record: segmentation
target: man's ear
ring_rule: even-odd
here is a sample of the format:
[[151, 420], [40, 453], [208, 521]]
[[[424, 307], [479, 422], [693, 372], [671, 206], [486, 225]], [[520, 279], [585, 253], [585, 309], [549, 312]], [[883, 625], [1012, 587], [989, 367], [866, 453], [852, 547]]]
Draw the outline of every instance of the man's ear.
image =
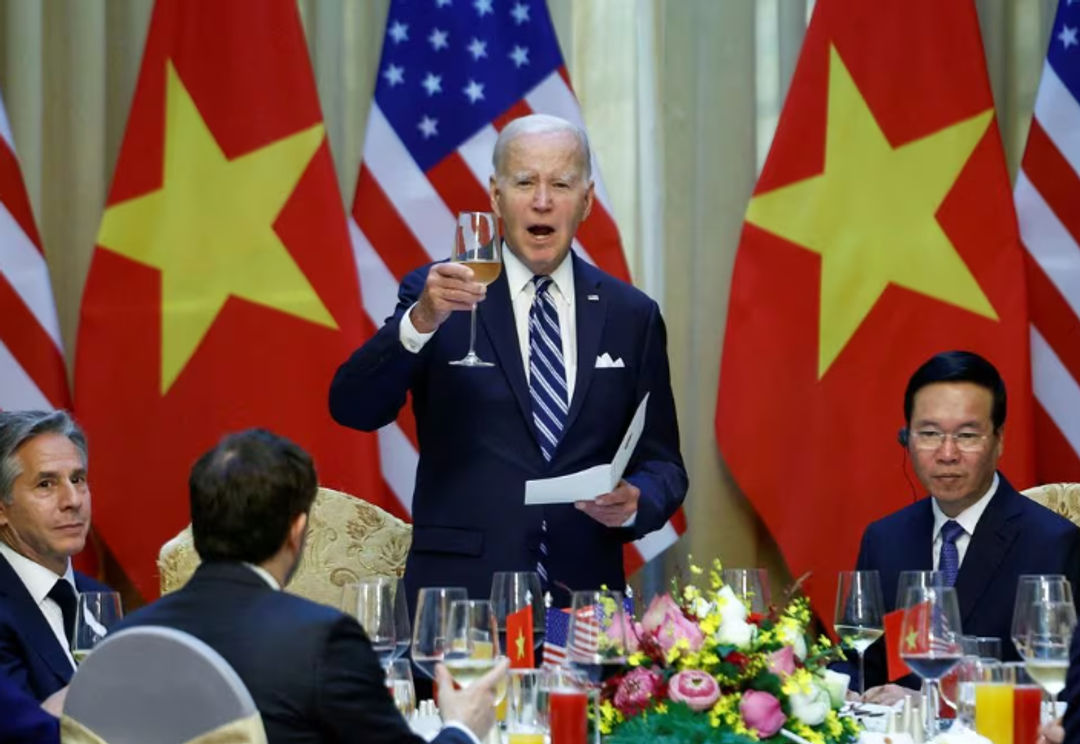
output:
[[295, 553], [299, 554], [303, 543], [308, 521], [308, 513], [304, 512], [295, 517], [289, 528], [288, 535], [288, 542], [289, 546]]

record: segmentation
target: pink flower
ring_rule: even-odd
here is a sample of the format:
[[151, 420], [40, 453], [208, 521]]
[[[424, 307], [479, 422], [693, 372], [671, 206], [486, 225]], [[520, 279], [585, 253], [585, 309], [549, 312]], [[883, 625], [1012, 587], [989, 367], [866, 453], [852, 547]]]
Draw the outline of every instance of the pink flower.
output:
[[623, 677], [615, 693], [613, 701], [616, 708], [627, 717], [638, 714], [645, 709], [658, 694], [662, 686], [662, 678], [656, 673], [644, 667], [638, 667], [633, 669]]
[[686, 640], [690, 651], [698, 651], [704, 640], [704, 634], [695, 622], [686, 617], [682, 610], [668, 594], [655, 596], [642, 619], [641, 626], [644, 632], [653, 634], [665, 655], [681, 640]]
[[632, 616], [625, 613], [617, 613], [616, 618], [606, 632], [609, 638], [616, 641], [621, 641], [620, 630], [620, 626], [625, 635], [626, 653], [633, 653], [639, 651], [639, 639], [643, 633], [643, 629], [640, 623], [633, 621]]
[[781, 708], [779, 700], [770, 693], [753, 690], [744, 693], [739, 705], [739, 709], [744, 722], [748, 728], [756, 730], [760, 738], [770, 738], [783, 726], [787, 719]]
[[672, 701], [684, 703], [694, 711], [704, 711], [712, 707], [719, 698], [720, 690], [716, 680], [709, 674], [700, 670], [685, 670], [673, 676], [669, 681], [668, 696]]
[[791, 646], [784, 646], [784, 647], [768, 655], [767, 662], [768, 671], [783, 677], [794, 673], [795, 669], [795, 649]]

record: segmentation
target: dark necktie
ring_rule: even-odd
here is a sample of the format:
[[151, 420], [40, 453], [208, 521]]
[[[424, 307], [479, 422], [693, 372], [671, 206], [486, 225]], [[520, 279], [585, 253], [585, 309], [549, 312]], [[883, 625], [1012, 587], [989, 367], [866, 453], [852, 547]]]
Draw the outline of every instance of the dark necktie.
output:
[[74, 635], [74, 629], [77, 605], [76, 593], [70, 582], [65, 579], [60, 578], [49, 591], [47, 596], [55, 601], [59, 606], [62, 612], [65, 635], [68, 641], [69, 648]]
[[[560, 325], [554, 298], [548, 292], [552, 282], [551, 276], [539, 275], [533, 277], [535, 293], [529, 314], [529, 384], [534, 424], [538, 434], [541, 452], [546, 461], [550, 461], [561, 437], [567, 416], [569, 399], [562, 348]], [[545, 564], [548, 553], [546, 541], [546, 521], [542, 521], [537, 570], [545, 589], [549, 583]]]
[[943, 575], [946, 586], [954, 586], [956, 581], [960, 563], [958, 549], [956, 545], [956, 540], [965, 533], [964, 528], [954, 520], [946, 521], [941, 529], [942, 542], [939, 554], [939, 570]]

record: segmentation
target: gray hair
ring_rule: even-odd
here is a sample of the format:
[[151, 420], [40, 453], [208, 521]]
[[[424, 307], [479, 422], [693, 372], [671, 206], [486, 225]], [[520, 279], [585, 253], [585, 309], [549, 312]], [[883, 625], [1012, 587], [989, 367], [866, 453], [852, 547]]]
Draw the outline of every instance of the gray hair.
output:
[[40, 435], [53, 433], [65, 436], [76, 446], [82, 456], [84, 467], [87, 462], [87, 444], [84, 432], [65, 410], [48, 411], [26, 410], [24, 411], [0, 411], [0, 500], [8, 504], [12, 503], [14, 482], [22, 472], [15, 454], [17, 450], [30, 439]]
[[586, 133], [581, 128], [562, 118], [545, 114], [532, 114], [512, 120], [499, 134], [494, 147], [492, 161], [496, 177], [502, 173], [501, 166], [505, 159], [506, 150], [514, 140], [524, 135], [554, 133], [571, 133], [578, 141], [579, 149], [582, 156], [585, 181], [591, 180], [591, 150]]

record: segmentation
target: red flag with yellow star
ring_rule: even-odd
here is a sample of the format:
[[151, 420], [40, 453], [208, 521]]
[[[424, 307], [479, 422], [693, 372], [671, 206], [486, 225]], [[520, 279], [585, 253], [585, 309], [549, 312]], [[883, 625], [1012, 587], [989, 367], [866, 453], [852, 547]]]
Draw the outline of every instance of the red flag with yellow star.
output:
[[506, 648], [504, 652], [509, 658], [511, 668], [531, 668], [535, 666], [533, 624], [533, 611], [531, 605], [527, 605], [520, 610], [507, 614], [506, 623]]
[[990, 359], [1004, 375], [1010, 399], [1003, 470], [1017, 487], [1029, 485], [1032, 467], [1030, 388], [1024, 274], [1008, 180], [973, 3], [932, 0], [818, 0], [772, 145], [749, 205], [734, 268], [717, 403], [716, 432], [722, 456], [779, 545], [794, 576], [813, 570], [808, 588], [816, 609], [828, 617], [835, 602], [836, 571], [853, 568], [864, 526], [924, 495], [897, 444], [897, 430], [903, 426], [902, 397], [909, 374], [933, 354], [948, 349], [970, 349]]
[[373, 436], [335, 426], [326, 407], [327, 386], [337, 365], [373, 331], [361, 310], [357, 275], [297, 7], [293, 0], [253, 0], [229, 2], [159, 0], [155, 5], [130, 116], [84, 292], [76, 364], [76, 411], [88, 431], [95, 523], [109, 549], [144, 597], [157, 595], [155, 558], [161, 545], [189, 522], [186, 479], [194, 459], [228, 432], [258, 425], [290, 438], [313, 454], [321, 483], [378, 502], [383, 492]]

